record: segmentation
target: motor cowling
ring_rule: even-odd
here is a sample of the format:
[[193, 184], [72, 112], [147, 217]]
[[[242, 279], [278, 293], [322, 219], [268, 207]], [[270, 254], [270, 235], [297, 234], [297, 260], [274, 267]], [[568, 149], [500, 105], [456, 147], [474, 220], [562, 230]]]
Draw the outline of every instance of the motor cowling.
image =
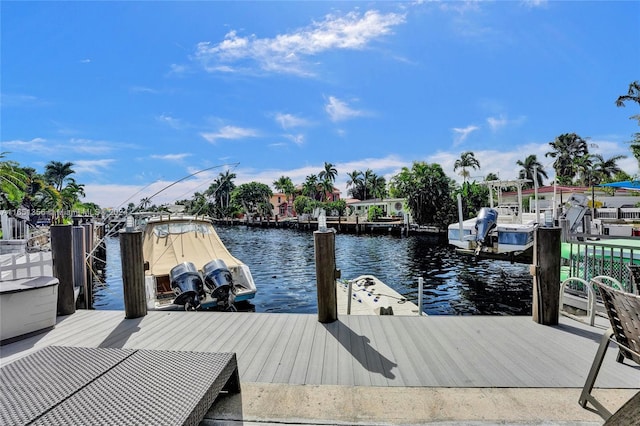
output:
[[221, 259], [215, 259], [205, 264], [202, 271], [206, 287], [211, 294], [211, 297], [217, 300], [218, 305], [225, 307], [227, 307], [233, 304], [235, 299], [235, 294], [232, 275], [225, 262]]
[[170, 271], [170, 281], [172, 289], [175, 295], [174, 304], [180, 305], [184, 305], [187, 309], [192, 308], [194, 309], [200, 306], [200, 301], [204, 294], [203, 281], [195, 265], [190, 262], [184, 262], [173, 267]]
[[490, 208], [485, 207], [480, 209], [476, 219], [475, 230], [476, 228], [476, 241], [480, 247], [481, 245], [488, 246], [491, 244], [490, 239], [490, 233], [497, 225], [498, 214], [497, 210]]

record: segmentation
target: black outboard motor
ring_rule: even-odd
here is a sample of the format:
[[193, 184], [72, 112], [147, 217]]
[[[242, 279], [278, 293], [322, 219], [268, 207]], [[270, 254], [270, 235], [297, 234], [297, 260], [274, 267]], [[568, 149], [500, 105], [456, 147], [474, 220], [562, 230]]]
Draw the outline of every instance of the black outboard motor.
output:
[[476, 219], [475, 230], [476, 228], [476, 239], [477, 245], [476, 250], [476, 254], [478, 254], [483, 246], [491, 246], [490, 235], [492, 230], [497, 226], [498, 213], [495, 209], [483, 207], [485, 208], [481, 208]]
[[211, 293], [211, 297], [217, 300], [219, 307], [225, 310], [230, 309], [233, 305], [235, 298], [235, 291], [232, 276], [225, 262], [221, 259], [214, 259], [203, 266], [203, 274], [206, 286]]
[[200, 305], [200, 298], [205, 296], [202, 280], [195, 265], [190, 262], [184, 262], [172, 268], [169, 275], [172, 288], [176, 296], [173, 303], [179, 305], [184, 305], [186, 310], [196, 310]]

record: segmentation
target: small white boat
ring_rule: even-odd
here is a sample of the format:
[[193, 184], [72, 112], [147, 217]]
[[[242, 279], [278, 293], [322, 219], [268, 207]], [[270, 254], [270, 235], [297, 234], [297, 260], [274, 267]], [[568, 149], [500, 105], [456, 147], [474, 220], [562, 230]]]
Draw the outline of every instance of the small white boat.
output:
[[[520, 179], [512, 181], [492, 181], [480, 182], [490, 187], [490, 194], [491, 206], [482, 208], [478, 213], [477, 217], [448, 225], [448, 243], [463, 251], [472, 251], [476, 254], [487, 253], [504, 255], [509, 254], [517, 254], [527, 251], [533, 247], [535, 229], [537, 228], [537, 213], [523, 213], [522, 204], [521, 188], [528, 180]], [[513, 186], [518, 187], [519, 201], [518, 205], [499, 204], [497, 207], [493, 208], [493, 190]]]
[[58, 288], [59, 283], [58, 278], [41, 276], [6, 280], [0, 281], [0, 344], [10, 343], [17, 340], [52, 329], [56, 323]]
[[183, 309], [190, 310], [204, 310], [208, 309], [235, 310], [234, 303], [255, 298], [256, 287], [248, 266], [230, 254], [220, 239], [208, 217], [177, 214], [167, 214], [145, 218], [143, 232], [143, 255], [146, 266], [145, 281], [148, 309], [155, 310]]
[[[420, 314], [420, 310], [417, 305], [407, 299], [385, 284], [375, 276], [371, 275], [362, 275], [350, 280], [337, 280], [337, 307], [339, 315], [403, 315], [416, 316]], [[351, 284], [351, 303], [349, 303], [349, 287]]]

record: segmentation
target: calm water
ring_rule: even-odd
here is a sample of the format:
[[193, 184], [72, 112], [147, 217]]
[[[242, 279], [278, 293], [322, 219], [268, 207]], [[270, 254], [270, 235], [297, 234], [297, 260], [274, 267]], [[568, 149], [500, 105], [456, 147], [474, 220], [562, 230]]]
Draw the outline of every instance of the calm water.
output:
[[[404, 296], [417, 303], [418, 277], [424, 277], [423, 310], [430, 315], [458, 315], [481, 314], [504, 315], [531, 315], [532, 281], [528, 266], [500, 261], [482, 260], [456, 254], [453, 249], [429, 236], [396, 237], [388, 236], [336, 234], [336, 265], [342, 272], [342, 278], [352, 278], [364, 274], [373, 274]], [[258, 289], [253, 303], [257, 312], [316, 313], [317, 309], [315, 286], [315, 261], [313, 236], [311, 232], [283, 229], [246, 228], [241, 226], [217, 226], [217, 232], [232, 254], [246, 263], [250, 268]], [[95, 309], [124, 309], [118, 238], [107, 238], [106, 284], [95, 289]]]

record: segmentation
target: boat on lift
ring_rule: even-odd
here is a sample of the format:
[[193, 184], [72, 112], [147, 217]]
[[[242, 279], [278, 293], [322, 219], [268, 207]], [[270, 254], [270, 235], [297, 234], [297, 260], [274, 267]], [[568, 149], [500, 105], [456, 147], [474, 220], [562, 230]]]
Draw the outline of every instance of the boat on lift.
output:
[[[531, 181], [527, 179], [485, 181], [479, 183], [489, 187], [490, 197], [490, 207], [483, 207], [475, 218], [462, 220], [461, 201], [459, 197], [459, 222], [448, 225], [448, 238], [449, 244], [462, 251], [474, 253], [476, 255], [518, 255], [532, 249], [534, 240], [534, 233], [538, 223], [538, 213], [524, 213], [522, 207], [522, 186]], [[518, 204], [501, 203], [501, 189], [516, 187], [518, 192]], [[498, 205], [494, 208], [493, 195], [494, 189], [498, 194]]]
[[257, 291], [249, 267], [231, 254], [220, 239], [208, 217], [177, 214], [157, 214], [141, 218], [143, 233], [143, 256], [145, 263], [145, 284], [148, 310], [235, 310], [235, 303], [252, 299]]

